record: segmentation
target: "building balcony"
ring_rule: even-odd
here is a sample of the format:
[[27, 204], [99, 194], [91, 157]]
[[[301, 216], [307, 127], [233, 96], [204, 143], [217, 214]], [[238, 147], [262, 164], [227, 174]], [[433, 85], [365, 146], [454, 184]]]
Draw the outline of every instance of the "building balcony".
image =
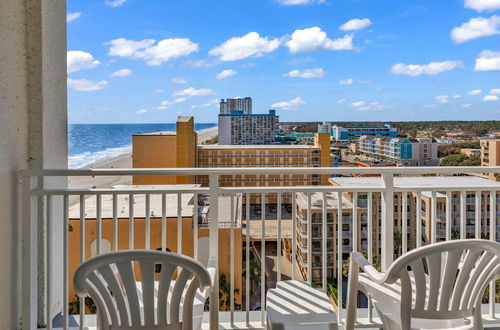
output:
[[[395, 174], [408, 176], [431, 171], [443, 176], [458, 169], [438, 168], [385, 168], [381, 169], [337, 168], [302, 169], [298, 168], [158, 169], [30, 170], [20, 172], [22, 192], [19, 204], [23, 228], [23, 298], [23, 318], [33, 319], [44, 328], [50, 319], [53, 327], [72, 328], [83, 322], [90, 327], [95, 323], [95, 315], [75, 300], [71, 283], [74, 270], [82, 262], [90, 257], [116, 250], [141, 249], [158, 249], [181, 253], [199, 260], [204, 265], [209, 257], [218, 259], [218, 274], [226, 274], [230, 285], [239, 290], [230, 297], [236, 299], [230, 308], [219, 311], [218, 292], [212, 292], [209, 311], [204, 314], [202, 328], [207, 330], [212, 319], [223, 329], [265, 329], [265, 291], [275, 286], [277, 281], [289, 278], [313, 281], [321, 288], [326, 288], [326, 279], [312, 275], [313, 270], [306, 261], [313, 260], [315, 270], [322, 271], [322, 265], [327, 264], [329, 271], [347, 261], [347, 255], [355, 249], [363, 251], [374, 251], [374, 245], [382, 247], [378, 257], [385, 271], [394, 260], [394, 228], [386, 225], [388, 220], [380, 216], [383, 232], [374, 232], [373, 241], [354, 244], [349, 239], [355, 233], [338, 226], [338, 237], [346, 238], [339, 247], [338, 242], [323, 244], [321, 234], [315, 235], [312, 244], [303, 245], [299, 242], [298, 228], [286, 223], [281, 212], [277, 212], [273, 220], [252, 217], [246, 212], [255, 212], [254, 208], [246, 208], [246, 202], [254, 195], [294, 196], [297, 191], [359, 193], [373, 192], [391, 196], [382, 200], [382, 206], [392, 218], [394, 196], [398, 191], [415, 192], [423, 190], [421, 186], [413, 185], [398, 186], [395, 181], [389, 187], [360, 184], [352, 187], [334, 186], [276, 186], [228, 187], [222, 186], [219, 178], [226, 175], [303, 174], [372, 174], [377, 170], [390, 181]], [[207, 187], [194, 184], [146, 186], [119, 186], [112, 188], [46, 188], [37, 185], [38, 178], [84, 176], [111, 176], [176, 175], [203, 176], [208, 178]], [[375, 309], [359, 308], [357, 328], [380, 328]], [[453, 187], [455, 192], [477, 190], [477, 186], [454, 186], [453, 178], [449, 176], [449, 182], [443, 179], [444, 185], [426, 188], [439, 192]], [[267, 284], [251, 291], [250, 260], [259, 263], [261, 270], [259, 274], [260, 282]], [[485, 324], [500, 324], [499, 318], [490, 318], [489, 308], [493, 306], [494, 301], [483, 306]], [[401, 237], [403, 247], [411, 247], [410, 241], [425, 244], [422, 237]], [[434, 237], [445, 239], [446, 225], [438, 225]], [[338, 304], [334, 307], [340, 311], [339, 324], [345, 323], [345, 310]], [[337, 285], [345, 289], [346, 281], [336, 277]], [[352, 224], [352, 216], [342, 216], [342, 222]], [[464, 228], [467, 233], [474, 232], [475, 226], [468, 225]], [[500, 184], [486, 188], [500, 192]], [[359, 235], [368, 236], [368, 231], [364, 228]], [[408, 212], [409, 221], [416, 220], [410, 218], [417, 212]], [[36, 237], [46, 237], [42, 242], [36, 243]], [[341, 295], [335, 298], [340, 302], [346, 301]], [[416, 233], [425, 233], [425, 228], [421, 227]], [[475, 168], [463, 168], [468, 174]], [[46, 226], [39, 226], [40, 221], [46, 221]], [[48, 295], [37, 288], [46, 288]], [[270, 208], [264, 207], [261, 211], [268, 212]], [[309, 225], [305, 217], [303, 225]], [[46, 230], [49, 235], [40, 235]], [[200, 217], [206, 220], [199, 223]], [[460, 230], [460, 226], [451, 228]]]

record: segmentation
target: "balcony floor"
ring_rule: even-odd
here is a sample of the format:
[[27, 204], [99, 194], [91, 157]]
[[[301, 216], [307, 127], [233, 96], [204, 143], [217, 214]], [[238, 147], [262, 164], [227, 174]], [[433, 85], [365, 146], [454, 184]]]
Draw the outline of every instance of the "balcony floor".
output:
[[[261, 321], [261, 311], [250, 311], [250, 324], [248, 327], [245, 320], [246, 314], [245, 312], [234, 312], [234, 326], [232, 327], [230, 323], [230, 312], [220, 312], [219, 315], [220, 329], [246, 329], [250, 330], [259, 329], [265, 329], [265, 326], [262, 326]], [[488, 312], [489, 310], [489, 305], [483, 305], [484, 325], [486, 329], [495, 330], [500, 330], [500, 318], [491, 319]], [[368, 311], [365, 307], [358, 309], [358, 317], [359, 323], [355, 328], [359, 328], [371, 330], [376, 330], [381, 328], [373, 328], [372, 325], [368, 325]], [[86, 315], [86, 330], [96, 330], [96, 319], [95, 315]], [[70, 318], [70, 330], [79, 330], [79, 315], [75, 315]], [[202, 326], [202, 330], [208, 330], [209, 326], [208, 322], [209, 318], [209, 313], [205, 311]], [[62, 329], [62, 318], [61, 317], [54, 319], [54, 330]], [[500, 311], [500, 304], [496, 304], [496, 311]], [[378, 319], [374, 319], [375, 323]]]

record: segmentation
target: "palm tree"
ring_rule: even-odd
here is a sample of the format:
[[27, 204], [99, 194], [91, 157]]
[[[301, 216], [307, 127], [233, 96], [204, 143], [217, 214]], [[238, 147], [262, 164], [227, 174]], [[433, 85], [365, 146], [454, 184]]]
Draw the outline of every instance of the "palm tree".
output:
[[401, 232], [397, 231], [395, 231], [393, 236], [394, 242], [394, 249], [396, 254], [399, 254], [400, 248], [402, 245], [402, 236]]
[[[228, 280], [226, 274], [222, 273], [219, 278], [219, 301], [220, 307], [224, 307], [227, 311], [229, 309], [231, 304], [230, 297], [231, 288]], [[239, 308], [237, 303], [236, 305], [236, 300], [235, 296], [240, 293], [239, 289], [235, 288], [233, 291], [233, 300], [235, 303], [235, 308]]]

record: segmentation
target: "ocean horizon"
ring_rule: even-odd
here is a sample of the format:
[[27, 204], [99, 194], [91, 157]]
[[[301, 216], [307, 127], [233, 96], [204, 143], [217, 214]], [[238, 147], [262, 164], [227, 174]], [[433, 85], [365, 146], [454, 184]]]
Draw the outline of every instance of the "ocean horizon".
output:
[[[87, 167], [125, 156], [131, 153], [132, 141], [132, 135], [139, 134], [166, 131], [175, 131], [176, 123], [163, 123], [161, 124], [69, 124], [68, 129], [68, 167], [72, 169]], [[194, 125], [197, 132], [217, 126], [215, 123], [198, 123]]]

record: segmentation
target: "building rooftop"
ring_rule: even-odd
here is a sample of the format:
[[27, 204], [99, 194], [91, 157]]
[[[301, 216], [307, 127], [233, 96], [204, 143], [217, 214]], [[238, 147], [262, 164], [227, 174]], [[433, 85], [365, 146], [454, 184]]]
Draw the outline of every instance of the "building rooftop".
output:
[[[114, 189], [165, 189], [170, 188], [183, 189], [189, 189], [198, 187], [200, 185], [191, 184], [186, 185], [118, 185], [111, 187]], [[129, 194], [118, 194], [117, 199], [118, 205], [117, 209], [119, 218], [129, 218]], [[150, 194], [150, 216], [156, 218], [162, 216], [162, 199], [160, 194]], [[170, 218], [177, 217], [177, 193], [166, 194], [166, 217]], [[145, 218], [145, 213], [146, 199], [144, 194], [139, 194], [134, 196], [134, 217], [141, 218]], [[186, 194], [182, 194], [182, 200], [181, 204], [183, 217], [193, 217], [193, 192]], [[112, 199], [112, 195], [108, 194], [102, 194], [102, 201], [101, 218], [113, 218]], [[96, 219], [96, 197], [90, 197], [85, 200], [86, 217], [92, 219]], [[69, 218], [80, 218], [80, 205], [78, 203], [70, 207], [69, 212]]]
[[198, 145], [198, 149], [214, 150], [221, 149], [315, 149], [319, 150], [321, 148], [317, 146], [305, 145]]
[[131, 136], [152, 136], [169, 135], [176, 135], [176, 132], [174, 131], [161, 131], [157, 132], [153, 132], [143, 133], [134, 134]]
[[[323, 206], [323, 193], [318, 192], [316, 193], [311, 193], [311, 210], [321, 210]], [[337, 193], [326, 193], [327, 199], [327, 210], [334, 210], [338, 209], [339, 203], [338, 196], [337, 198]], [[301, 209], [307, 209], [308, 207], [307, 198], [307, 194], [302, 192], [298, 192], [296, 202]], [[352, 209], [353, 205], [351, 201], [344, 197], [342, 197], [342, 209]]]
[[188, 122], [192, 119], [194, 118], [191, 116], [178, 116], [177, 122]]
[[[498, 188], [500, 187], [500, 182], [496, 182], [491, 180], [474, 176], [429, 176], [425, 177], [394, 177], [394, 183], [395, 187], [407, 188], [418, 187], [428, 187], [433, 190], [437, 190], [441, 187], [456, 187], [457, 189], [465, 187], [471, 187]], [[328, 179], [334, 184], [348, 188], [359, 188], [360, 186], [373, 187], [383, 187], [382, 177], [335, 177]]]

